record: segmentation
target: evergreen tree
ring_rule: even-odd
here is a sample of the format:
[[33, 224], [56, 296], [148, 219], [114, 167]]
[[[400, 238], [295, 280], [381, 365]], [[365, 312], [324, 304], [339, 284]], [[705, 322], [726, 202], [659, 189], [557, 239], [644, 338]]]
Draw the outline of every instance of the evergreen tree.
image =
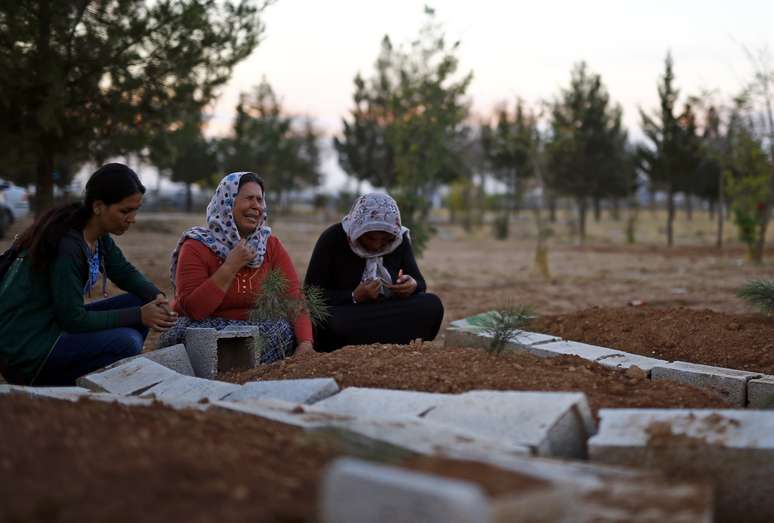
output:
[[215, 142], [205, 138], [202, 133], [202, 121], [201, 112], [187, 119], [178, 129], [157, 134], [150, 145], [148, 157], [150, 162], [158, 168], [160, 175], [168, 176], [172, 181], [185, 184], [186, 190], [186, 201], [185, 208], [187, 212], [193, 212], [192, 185], [196, 183], [203, 185], [212, 185], [218, 180], [219, 168]]
[[468, 113], [468, 103], [464, 97], [472, 76], [471, 72], [457, 79], [458, 60], [455, 54], [460, 43], [447, 44], [442, 28], [434, 21], [434, 10], [426, 8], [427, 21], [418, 38], [407, 47], [394, 48], [389, 38], [384, 37], [374, 76], [368, 80], [355, 79], [354, 108], [351, 112], [351, 121], [345, 121], [343, 134], [335, 143], [340, 163], [346, 171], [359, 179], [389, 190], [399, 203], [405, 224], [412, 229], [412, 240], [415, 250], [420, 254], [432, 231], [428, 219], [433, 197], [439, 187], [465, 174], [465, 164], [460, 153], [465, 131], [464, 122]]
[[72, 173], [85, 160], [101, 161], [110, 156], [143, 148], [150, 134], [167, 130], [212, 100], [216, 89], [227, 81], [234, 66], [252, 52], [263, 29], [259, 16], [266, 4], [253, 0], [122, 0], [90, 1], [21, 0], [0, 2], [0, 138], [4, 144], [3, 160], [18, 183], [36, 182], [36, 205], [39, 210], [51, 204], [55, 169], [64, 163]]
[[534, 162], [531, 156], [537, 136], [537, 121], [533, 114], [525, 110], [522, 99], [517, 99], [512, 117], [505, 104], [497, 110], [494, 124], [485, 123], [481, 127], [481, 144], [488, 164], [491, 168], [495, 178], [504, 183], [507, 189], [505, 204], [503, 210], [501, 238], [507, 238], [511, 215], [517, 210], [519, 200], [522, 196], [524, 182], [531, 176]]
[[669, 52], [665, 60], [665, 71], [658, 85], [660, 104], [659, 110], [652, 116], [640, 110], [643, 132], [650, 143], [639, 147], [638, 154], [641, 168], [648, 176], [653, 185], [667, 191], [667, 245], [673, 246], [673, 226], [675, 214], [675, 193], [685, 184], [681, 184], [681, 161], [681, 135], [682, 131], [675, 113], [675, 106], [680, 92], [674, 87], [673, 60]]
[[309, 119], [299, 121], [285, 113], [280, 101], [269, 83], [265, 80], [249, 94], [241, 94], [236, 110], [232, 136], [221, 140], [219, 146], [221, 161], [226, 171], [252, 170], [263, 176], [270, 189], [268, 195], [274, 201], [288, 207], [290, 193], [308, 187], [316, 187], [320, 182], [321, 176], [320, 169], [319, 134]]
[[589, 72], [585, 63], [581, 62], [572, 70], [570, 87], [562, 92], [559, 98], [552, 103], [550, 115], [550, 135], [546, 150], [548, 163], [545, 181], [554, 193], [574, 198], [578, 208], [579, 238], [582, 243], [585, 239], [588, 204], [592, 199], [610, 196], [611, 181], [631, 174], [625, 164], [626, 133], [621, 124], [622, 111], [618, 105], [613, 105], [599, 75]]

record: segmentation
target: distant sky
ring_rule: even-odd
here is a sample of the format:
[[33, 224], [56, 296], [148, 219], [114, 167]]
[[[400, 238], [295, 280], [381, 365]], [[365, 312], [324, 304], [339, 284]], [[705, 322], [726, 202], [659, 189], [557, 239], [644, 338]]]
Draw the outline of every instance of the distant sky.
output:
[[[461, 70], [475, 72], [469, 91], [474, 114], [487, 115], [502, 101], [513, 102], [518, 95], [530, 103], [554, 97], [568, 82], [573, 64], [584, 59], [592, 71], [600, 74], [613, 99], [624, 107], [624, 121], [634, 137], [638, 135], [639, 107], [651, 109], [657, 104], [656, 85], [667, 49], [673, 53], [676, 83], [683, 96], [705, 90], [716, 90], [721, 101], [738, 92], [751, 72], [740, 43], [754, 50], [773, 43], [774, 1], [756, 0], [565, 0], [439, 0], [431, 4], [436, 10], [438, 20], [444, 23], [448, 38], [461, 40], [459, 54]], [[214, 107], [209, 133], [224, 134], [230, 126], [239, 92], [248, 90], [266, 77], [290, 114], [311, 116], [328, 138], [337, 133], [351, 105], [352, 79], [358, 71], [370, 77], [383, 35], [388, 34], [395, 45], [412, 40], [423, 23], [423, 2], [404, 0], [280, 0], [265, 11], [265, 38], [248, 60], [240, 64]], [[332, 152], [328, 154], [324, 166], [329, 190], [340, 187], [345, 181]]]

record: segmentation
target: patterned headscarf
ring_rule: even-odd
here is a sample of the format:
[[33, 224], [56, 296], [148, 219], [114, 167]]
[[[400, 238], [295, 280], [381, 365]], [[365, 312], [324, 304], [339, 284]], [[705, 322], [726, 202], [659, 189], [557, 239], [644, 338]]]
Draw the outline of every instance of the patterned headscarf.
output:
[[[402, 243], [404, 233], [409, 230], [401, 225], [400, 211], [394, 199], [385, 194], [371, 193], [362, 196], [357, 199], [349, 213], [342, 220], [341, 224], [347, 236], [349, 245], [353, 252], [362, 258], [366, 258], [366, 266], [360, 281], [365, 281], [380, 278], [390, 282], [392, 281], [388, 271], [383, 265], [383, 256], [392, 252]], [[369, 252], [356, 241], [363, 234], [372, 231], [382, 231], [393, 235], [396, 239], [377, 252]]]
[[[175, 276], [180, 247], [186, 239], [194, 239], [204, 244], [221, 259], [225, 259], [229, 253], [241, 240], [233, 215], [234, 200], [238, 192], [240, 179], [244, 175], [253, 173], [243, 172], [235, 172], [228, 175], [222, 179], [208, 205], [206, 214], [207, 222], [207, 227], [196, 226], [184, 231], [172, 254], [170, 272], [173, 288], [175, 283]], [[256, 255], [247, 265], [253, 269], [261, 266], [265, 258], [268, 238], [271, 234], [271, 228], [266, 225], [267, 217], [267, 212], [265, 208], [259, 223], [255, 231], [247, 239], [247, 245], [255, 251]]]

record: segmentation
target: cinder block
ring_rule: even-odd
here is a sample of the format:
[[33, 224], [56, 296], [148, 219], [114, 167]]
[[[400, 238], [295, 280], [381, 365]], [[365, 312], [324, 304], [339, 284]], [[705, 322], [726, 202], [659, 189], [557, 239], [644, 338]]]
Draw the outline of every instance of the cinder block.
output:
[[770, 482], [774, 469], [774, 412], [734, 410], [632, 409], [602, 409], [600, 413], [601, 422], [599, 433], [589, 441], [590, 458], [595, 462], [659, 470], [671, 477], [685, 480], [710, 481], [715, 487], [717, 521], [774, 522], [774, 498], [771, 494]]
[[24, 394], [34, 396], [38, 396], [71, 401], [76, 401], [81, 397], [90, 395], [90, 391], [82, 387], [37, 387], [29, 386], [9, 385], [0, 385], [0, 394]]
[[137, 357], [144, 357], [176, 372], [183, 375], [191, 376], [195, 376], [192, 365], [184, 344], [179, 344], [143, 353]]
[[584, 393], [493, 391], [472, 391], [457, 395], [450, 395], [426, 414], [425, 419], [450, 425], [490, 439], [503, 439], [513, 444], [528, 447], [537, 455], [573, 458], [583, 458], [587, 455], [586, 442], [588, 437], [596, 432], [594, 421]]
[[316, 378], [312, 379], [298, 379], [257, 381], [245, 383], [240, 389], [222, 399], [226, 401], [240, 401], [260, 399], [276, 399], [296, 403], [311, 404], [331, 396], [339, 391], [338, 383], [332, 378]]
[[165, 403], [175, 404], [200, 402], [204, 400], [211, 401], [218, 400], [239, 389], [240, 385], [218, 381], [180, 375], [177, 375], [161, 382], [142, 393], [139, 397], [148, 398], [154, 398]]
[[774, 409], [774, 376], [765, 375], [760, 378], [752, 379], [747, 383], [747, 392], [748, 406], [752, 408], [765, 409]]
[[576, 356], [591, 361], [596, 361], [604, 357], [611, 357], [620, 355], [620, 351], [573, 341], [558, 341], [525, 347], [526, 351], [540, 358], [561, 356], [568, 355]]
[[762, 374], [678, 361], [669, 364], [653, 367], [651, 373], [651, 379], [656, 380], [662, 379], [687, 384], [699, 388], [711, 390], [733, 405], [744, 407], [747, 403], [747, 382], [752, 379], [760, 378]]
[[653, 367], [667, 365], [668, 361], [628, 353], [621, 351], [615, 351], [616, 354], [605, 355], [599, 358], [595, 361], [601, 365], [609, 368], [622, 369], [628, 369], [635, 366], [644, 371], [647, 376], [650, 376]]
[[383, 418], [408, 415], [419, 416], [436, 406], [450, 395], [445, 394], [372, 388], [347, 387], [337, 394], [314, 404], [317, 409], [343, 415], [362, 417], [379, 417]]
[[106, 368], [79, 378], [77, 384], [96, 392], [107, 392], [122, 395], [131, 395], [138, 394], [163, 381], [179, 375], [173, 371], [157, 363], [143, 357], [124, 360]]
[[187, 328], [185, 335], [185, 347], [196, 376], [209, 379], [214, 378], [218, 372], [230, 371], [254, 368], [259, 360], [258, 354], [259, 338], [257, 328], [239, 328], [219, 330], [207, 328]]
[[322, 478], [320, 519], [324, 523], [373, 523], [402, 522], [488, 523], [490, 519], [490, 509], [488, 500], [477, 485], [465, 481], [453, 480], [382, 465], [377, 465], [349, 458], [343, 458], [336, 461], [326, 469]]

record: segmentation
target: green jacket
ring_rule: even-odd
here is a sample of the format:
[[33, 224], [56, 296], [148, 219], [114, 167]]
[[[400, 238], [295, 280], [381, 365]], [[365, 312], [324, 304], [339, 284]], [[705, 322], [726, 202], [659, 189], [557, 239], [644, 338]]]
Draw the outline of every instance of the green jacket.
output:
[[[32, 384], [59, 337], [64, 333], [81, 333], [142, 324], [140, 307], [103, 311], [86, 311], [83, 290], [88, 278], [88, 262], [89, 250], [81, 231], [71, 230], [59, 243], [57, 255], [50, 265], [48, 273], [35, 272], [23, 251], [11, 266], [0, 284], [0, 370], [8, 381], [13, 383]], [[103, 274], [122, 290], [132, 293], [146, 301], [152, 300], [160, 291], [126, 260], [121, 251], [108, 234], [98, 239]]]

